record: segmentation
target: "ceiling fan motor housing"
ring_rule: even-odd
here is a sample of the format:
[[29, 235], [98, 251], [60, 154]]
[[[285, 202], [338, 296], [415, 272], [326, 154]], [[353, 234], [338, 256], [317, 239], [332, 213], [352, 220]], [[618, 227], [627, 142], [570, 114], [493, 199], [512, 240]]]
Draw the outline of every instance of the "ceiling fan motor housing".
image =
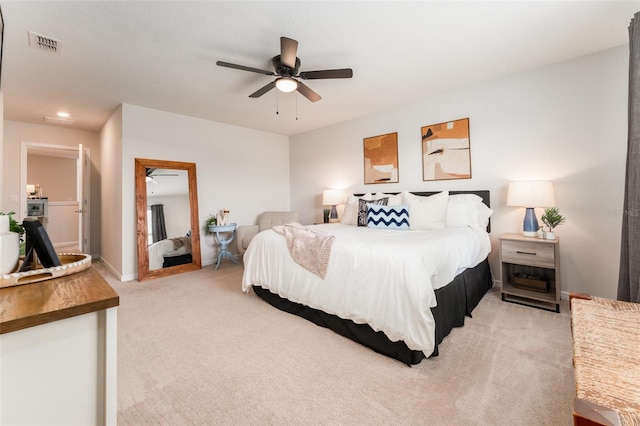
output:
[[296, 57], [295, 68], [293, 69], [281, 63], [281, 55], [276, 55], [278, 56], [273, 57], [272, 62], [274, 66], [276, 74], [283, 77], [291, 77], [295, 76], [298, 72], [301, 63], [300, 59]]

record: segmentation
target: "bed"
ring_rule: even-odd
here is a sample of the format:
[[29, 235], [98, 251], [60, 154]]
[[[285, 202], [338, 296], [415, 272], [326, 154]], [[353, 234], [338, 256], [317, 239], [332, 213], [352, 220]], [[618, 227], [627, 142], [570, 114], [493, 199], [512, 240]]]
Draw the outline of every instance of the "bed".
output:
[[[460, 327], [493, 284], [487, 258], [491, 246], [488, 234], [489, 191], [452, 191], [448, 193], [422, 192], [377, 195], [359, 194], [349, 197], [359, 201], [358, 221], [363, 217], [362, 205], [366, 205], [368, 217], [372, 217], [373, 199], [395, 198], [390, 207], [376, 207], [385, 211], [402, 209], [391, 206], [404, 207], [409, 213], [410, 230], [391, 229], [385, 225], [354, 226], [349, 220], [348, 203], [341, 223], [303, 227], [304, 231], [332, 241], [324, 277], [297, 262], [288, 247], [292, 243], [277, 229], [263, 231], [253, 239], [244, 256], [245, 268], [242, 285], [244, 293], [251, 291], [278, 309], [300, 316], [408, 365], [416, 364], [426, 357], [438, 355], [438, 345], [454, 327]], [[446, 220], [448, 226], [418, 227], [422, 217]], [[444, 199], [444, 213], [463, 212], [453, 219], [432, 216], [437, 198], [439, 213]], [[477, 220], [477, 204], [482, 204], [484, 219]], [[461, 223], [471, 220], [475, 226], [456, 226], [456, 220]], [[465, 202], [452, 207], [452, 199]], [[473, 209], [466, 203], [473, 198]]]
[[149, 270], [154, 270], [182, 264], [187, 264], [192, 262], [191, 247], [191, 238], [187, 236], [164, 239], [149, 245]]

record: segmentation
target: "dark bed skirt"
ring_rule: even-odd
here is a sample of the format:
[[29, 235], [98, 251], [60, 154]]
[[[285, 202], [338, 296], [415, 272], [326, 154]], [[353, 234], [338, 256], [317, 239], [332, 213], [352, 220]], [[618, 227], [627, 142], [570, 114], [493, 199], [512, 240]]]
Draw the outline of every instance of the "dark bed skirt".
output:
[[[300, 316], [320, 326], [328, 328], [341, 335], [370, 348], [379, 353], [391, 357], [409, 365], [417, 364], [426, 356], [422, 351], [410, 350], [403, 341], [391, 342], [382, 331], [374, 331], [368, 324], [357, 324], [352, 321], [282, 298], [266, 289], [259, 286], [253, 286], [254, 292], [261, 298], [280, 310]], [[454, 327], [460, 327], [464, 325], [465, 316], [471, 317], [471, 313], [484, 295], [493, 286], [488, 260], [486, 259], [474, 268], [466, 270], [447, 285], [435, 291], [438, 306], [431, 308], [435, 321], [435, 350], [428, 356], [438, 356], [438, 346]]]

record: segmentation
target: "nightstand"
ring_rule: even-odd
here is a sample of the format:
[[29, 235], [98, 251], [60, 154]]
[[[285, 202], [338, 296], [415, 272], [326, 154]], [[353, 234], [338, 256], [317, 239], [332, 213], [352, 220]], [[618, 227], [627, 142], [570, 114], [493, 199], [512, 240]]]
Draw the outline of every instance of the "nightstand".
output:
[[521, 234], [504, 234], [499, 237], [500, 247], [501, 292], [502, 300], [554, 311], [559, 313], [561, 288], [560, 281], [559, 245], [558, 239], [550, 240], [522, 236]]

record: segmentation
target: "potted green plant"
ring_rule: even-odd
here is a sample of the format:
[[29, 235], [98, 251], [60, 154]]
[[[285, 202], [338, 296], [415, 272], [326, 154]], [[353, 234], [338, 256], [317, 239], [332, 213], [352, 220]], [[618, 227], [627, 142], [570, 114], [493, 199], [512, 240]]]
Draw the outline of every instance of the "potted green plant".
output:
[[541, 217], [542, 222], [547, 226], [548, 230], [545, 234], [545, 239], [556, 239], [555, 235], [554, 228], [558, 226], [563, 223], [567, 219], [560, 213], [559, 208], [555, 207], [550, 207], [545, 209], [544, 213]]
[[7, 213], [1, 212], [0, 211], [0, 215], [4, 215], [9, 216], [9, 231], [17, 233], [22, 236], [24, 233], [24, 229], [13, 217], [14, 213], [16, 212], [12, 211]]
[[217, 219], [216, 215], [211, 215], [210, 213], [210, 215], [205, 222], [205, 233], [208, 234], [210, 233], [209, 228], [211, 226], [215, 226], [217, 223]]

